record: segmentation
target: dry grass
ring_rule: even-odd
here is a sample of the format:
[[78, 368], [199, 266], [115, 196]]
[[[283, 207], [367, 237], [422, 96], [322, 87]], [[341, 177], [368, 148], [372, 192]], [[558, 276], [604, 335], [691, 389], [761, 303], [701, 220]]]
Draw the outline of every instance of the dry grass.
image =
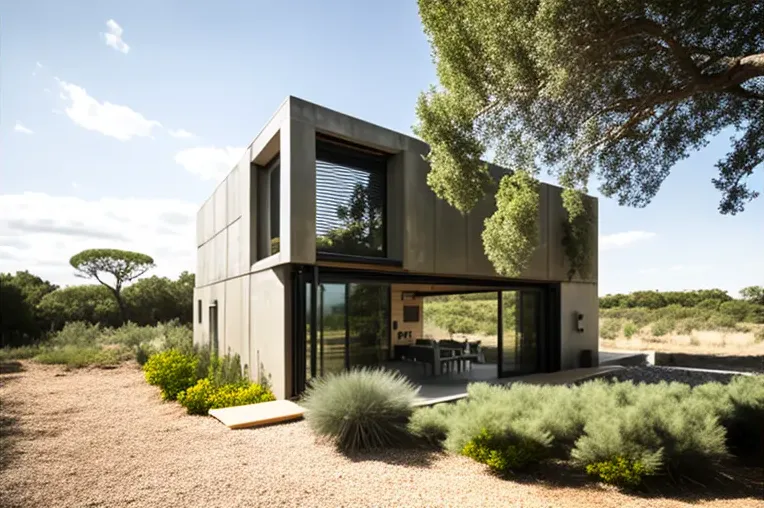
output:
[[609, 349], [628, 350], [653, 350], [663, 352], [698, 354], [752, 356], [764, 355], [764, 342], [756, 342], [753, 331], [746, 332], [736, 331], [694, 331], [690, 334], [670, 334], [660, 337], [653, 337], [649, 332], [649, 327], [641, 330], [629, 339], [625, 338], [622, 333], [613, 340], [600, 339], [602, 346]]
[[[212, 418], [188, 416], [178, 404], [162, 402], [157, 389], [146, 384], [134, 362], [109, 370], [88, 369], [68, 372], [59, 367], [24, 362], [22, 371], [7, 365], [0, 377], [0, 440], [0, 504], [4, 507], [124, 506], [139, 507], [188, 506], [218, 507], [255, 506], [401, 506], [648, 507], [686, 507], [684, 500], [632, 496], [585, 482], [575, 473], [555, 480], [555, 484], [543, 484], [537, 476], [506, 482], [487, 474], [482, 466], [468, 459], [418, 450], [388, 452], [347, 458], [327, 444], [317, 443], [304, 422], [231, 432]], [[692, 506], [761, 507], [760, 501], [738, 495], [731, 499], [696, 502]]]

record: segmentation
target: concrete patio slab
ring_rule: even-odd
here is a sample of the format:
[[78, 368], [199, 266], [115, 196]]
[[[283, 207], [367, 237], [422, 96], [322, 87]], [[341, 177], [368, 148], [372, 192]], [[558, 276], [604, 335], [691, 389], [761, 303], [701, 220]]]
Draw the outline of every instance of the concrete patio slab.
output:
[[237, 429], [279, 423], [298, 419], [303, 417], [306, 409], [289, 400], [277, 400], [269, 402], [209, 410], [209, 415], [214, 417], [231, 429]]

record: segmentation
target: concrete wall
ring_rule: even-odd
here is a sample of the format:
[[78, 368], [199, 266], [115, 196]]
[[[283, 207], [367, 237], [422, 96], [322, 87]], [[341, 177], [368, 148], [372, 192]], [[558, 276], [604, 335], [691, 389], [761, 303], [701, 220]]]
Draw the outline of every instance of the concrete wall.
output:
[[254, 379], [259, 379], [262, 375], [268, 379], [277, 398], [282, 399], [291, 395], [291, 318], [289, 306], [290, 287], [287, 267], [272, 268], [250, 275], [250, 339], [251, 354], [250, 359], [252, 367], [251, 374]]
[[[594, 365], [597, 361], [599, 340], [598, 299], [597, 283], [568, 282], [560, 284], [561, 307], [561, 369], [579, 368], [580, 351], [586, 349], [592, 350]], [[583, 314], [583, 332], [577, 332], [577, 317], [579, 313]]]

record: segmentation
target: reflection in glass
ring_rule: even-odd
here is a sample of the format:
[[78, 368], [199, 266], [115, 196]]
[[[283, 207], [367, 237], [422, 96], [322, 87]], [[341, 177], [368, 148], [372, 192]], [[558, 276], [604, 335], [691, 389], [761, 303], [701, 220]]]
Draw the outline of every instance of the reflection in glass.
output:
[[346, 294], [346, 284], [320, 284], [319, 289], [319, 314], [320, 319], [318, 331], [318, 345], [321, 353], [320, 370], [323, 374], [340, 372], [345, 368], [346, 334], [346, 308], [345, 304]]
[[375, 170], [359, 167], [363, 164], [345, 163], [341, 164], [319, 159], [316, 163], [316, 239], [318, 251], [361, 256], [385, 256], [384, 243], [384, 208], [386, 177], [384, 171]]
[[532, 291], [503, 291], [502, 296], [503, 323], [502, 370], [504, 375], [531, 373], [537, 371], [538, 355], [538, 334], [539, 322], [538, 315], [540, 307], [540, 293]]
[[389, 300], [388, 285], [376, 284], [349, 284], [349, 307], [348, 311], [350, 350], [350, 367], [361, 366], [373, 366], [378, 365], [389, 358], [388, 312]]

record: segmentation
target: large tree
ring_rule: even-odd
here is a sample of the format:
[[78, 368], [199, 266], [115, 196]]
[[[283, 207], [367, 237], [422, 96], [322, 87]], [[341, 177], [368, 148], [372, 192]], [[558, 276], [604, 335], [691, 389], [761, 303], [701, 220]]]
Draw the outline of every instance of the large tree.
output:
[[[735, 214], [759, 194], [745, 183], [764, 158], [764, 2], [689, 0], [668, 1], [524, 0], [418, 0], [421, 19], [432, 48], [440, 85], [421, 96], [417, 106], [418, 124], [414, 130], [431, 145], [429, 185], [441, 197], [463, 212], [471, 209], [489, 186], [489, 175], [481, 159], [490, 149], [499, 163], [534, 174], [544, 167], [568, 188], [586, 191], [591, 177], [598, 177], [603, 195], [616, 197], [621, 205], [644, 206], [649, 203], [675, 163], [706, 144], [710, 137], [727, 128], [733, 133], [729, 154], [717, 162], [718, 176], [712, 182], [721, 193], [720, 212]], [[581, 197], [568, 191], [565, 205], [577, 217], [581, 215]]]
[[[85, 278], [94, 279], [110, 290], [114, 297], [119, 309], [121, 321], [124, 323], [127, 319], [127, 308], [122, 297], [121, 291], [124, 285], [139, 277], [155, 266], [153, 258], [145, 254], [115, 249], [89, 249], [74, 255], [70, 260], [70, 265], [77, 270], [76, 275]], [[105, 278], [108, 275], [115, 281], [110, 285]]]

